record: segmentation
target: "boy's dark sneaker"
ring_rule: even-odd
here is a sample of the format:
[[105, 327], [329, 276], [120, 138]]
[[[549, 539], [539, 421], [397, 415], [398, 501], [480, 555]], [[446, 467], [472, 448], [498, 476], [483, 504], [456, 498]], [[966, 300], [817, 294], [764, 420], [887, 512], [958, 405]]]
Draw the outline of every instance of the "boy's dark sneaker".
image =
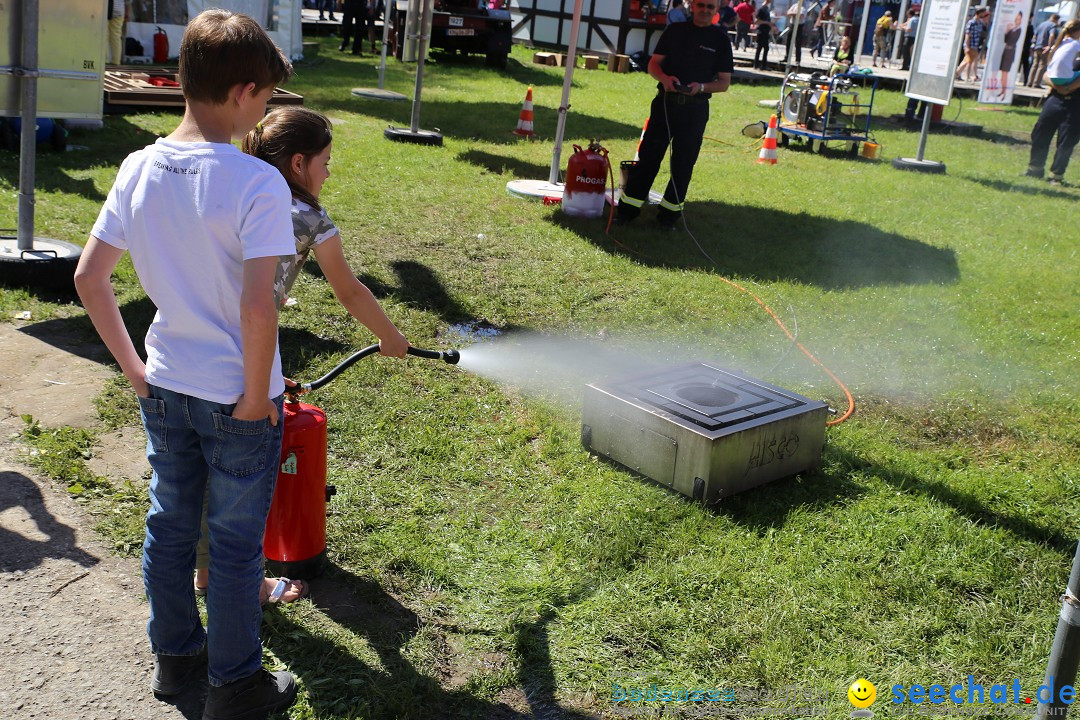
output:
[[196, 677], [201, 671], [205, 672], [207, 664], [207, 651], [205, 643], [199, 653], [189, 656], [179, 656], [155, 654], [155, 667], [151, 682], [151, 687], [154, 693], [160, 696], [171, 696], [180, 693], [188, 682]]
[[1025, 172], [1025, 176], [1035, 178], [1041, 179], [1044, 175], [1044, 171], [1042, 169], [1029, 167]]
[[297, 686], [292, 675], [287, 671], [270, 672], [261, 668], [254, 675], [219, 687], [210, 686], [202, 720], [265, 720], [270, 714], [284, 710], [294, 703], [297, 693]]

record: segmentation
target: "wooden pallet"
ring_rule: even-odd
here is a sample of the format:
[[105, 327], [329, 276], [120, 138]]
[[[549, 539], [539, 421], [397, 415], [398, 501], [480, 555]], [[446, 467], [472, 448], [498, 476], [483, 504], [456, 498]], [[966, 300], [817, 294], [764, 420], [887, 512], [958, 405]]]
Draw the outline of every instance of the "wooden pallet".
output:
[[[105, 102], [107, 106], [122, 107], [184, 107], [184, 99], [179, 86], [160, 86], [153, 84], [155, 79], [177, 82], [177, 70], [173, 68], [155, 68], [130, 66], [111, 66], [106, 69], [104, 81]], [[269, 106], [288, 105], [303, 105], [303, 96], [276, 87], [274, 93], [268, 102]]]

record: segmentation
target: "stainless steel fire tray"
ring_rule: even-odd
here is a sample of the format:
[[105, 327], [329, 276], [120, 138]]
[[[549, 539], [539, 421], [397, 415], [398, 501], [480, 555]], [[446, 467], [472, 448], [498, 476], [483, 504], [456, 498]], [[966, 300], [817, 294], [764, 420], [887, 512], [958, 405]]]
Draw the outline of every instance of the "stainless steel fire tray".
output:
[[696, 500], [709, 503], [753, 487], [818, 466], [825, 435], [826, 404], [702, 361], [653, 371], [639, 376], [586, 386], [583, 411], [582, 442], [589, 449]]

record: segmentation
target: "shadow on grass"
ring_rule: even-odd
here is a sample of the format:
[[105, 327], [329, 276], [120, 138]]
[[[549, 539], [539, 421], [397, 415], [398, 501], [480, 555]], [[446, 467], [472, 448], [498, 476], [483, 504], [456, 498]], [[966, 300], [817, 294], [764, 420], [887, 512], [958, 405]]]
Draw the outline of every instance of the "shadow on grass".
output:
[[[501, 78], [511, 78], [523, 86], [544, 87], [553, 86], [562, 87], [564, 68], [560, 68], [558, 73], [546, 71], [540, 66], [530, 63], [523, 63], [512, 57], [508, 58], [506, 69], [499, 70], [486, 65], [486, 58], [482, 55], [454, 55], [436, 50], [429, 54], [428, 62], [437, 68], [440, 73], [445, 75], [445, 79], [452, 79], [457, 75], [475, 76], [479, 72], [489, 72]], [[425, 73], [425, 86], [429, 78]], [[573, 87], [579, 87], [578, 83], [574, 83]]]
[[[105, 364], [111, 364], [113, 360], [97, 335], [89, 318], [85, 314], [71, 317], [52, 319], [22, 327], [20, 331], [76, 356]], [[323, 355], [339, 355], [348, 348], [343, 343], [320, 337], [306, 330], [282, 326], [279, 330], [279, 341], [283, 372], [287, 375], [303, 373], [311, 358]], [[120, 310], [130, 337], [141, 358], [145, 359], [145, 336], [157, 310], [147, 297], [124, 303]]]
[[[953, 250], [934, 247], [895, 233], [883, 231], [868, 223], [836, 219], [772, 208], [727, 204], [715, 201], [691, 202], [687, 204], [686, 220], [701, 246], [701, 251], [687, 232], [661, 233], [654, 219], [654, 210], [647, 208], [633, 224], [613, 230], [615, 240], [604, 235], [606, 221], [572, 218], [560, 212], [550, 214], [550, 221], [605, 250], [624, 253], [643, 264], [657, 267], [700, 270], [767, 281], [791, 281], [837, 290], [879, 285], [948, 284], [960, 278], [957, 260]], [[703, 255], [702, 250], [715, 260], [716, 265]]]
[[550, 166], [527, 162], [516, 158], [510, 157], [473, 149], [458, 154], [457, 159], [482, 168], [492, 173], [501, 175], [507, 173], [516, 178], [545, 180], [549, 177]]
[[1073, 200], [1080, 199], [1080, 193], [1054, 187], [1044, 182], [1044, 186], [1034, 186], [1025, 181], [1012, 182], [1001, 180], [994, 180], [958, 173], [957, 177], [993, 190], [1011, 194], [1018, 193], [1033, 196]]
[[[468, 690], [468, 683], [444, 639], [447, 632], [482, 632], [437, 623], [426, 623], [379, 586], [339, 568], [333, 568], [312, 583], [312, 602], [338, 625], [365, 639], [379, 662], [368, 663], [326, 635], [316, 636], [281, 613], [265, 613], [265, 644], [278, 655], [289, 658], [289, 669], [304, 680], [309, 702], [316, 715], [359, 717], [381, 720], [444, 718], [481, 718], [485, 720], [524, 720], [537, 717], [590, 720], [593, 716], [561, 708], [553, 701], [554, 686], [544, 626], [554, 618], [554, 612], [518, 633], [519, 642], [527, 642], [529, 649], [523, 652], [529, 670], [524, 687], [537, 686], [535, 670], [549, 691], [541, 690], [526, 698], [532, 712], [522, 712], [504, 702], [481, 699]], [[460, 687], [445, 688], [435, 677], [419, 672], [406, 656], [406, 644], [415, 639], [433, 644], [436, 651], [436, 671], [451, 684], [461, 683]]]
[[[438, 128], [445, 137], [481, 140], [491, 143], [506, 145], [521, 142], [511, 131], [516, 127], [522, 107], [521, 102], [506, 102], [484, 101], [479, 102], [423, 101], [419, 125], [423, 130]], [[396, 127], [411, 127], [411, 103], [394, 103], [351, 96], [347, 99], [330, 99], [325, 102], [329, 107], [378, 118]], [[576, 137], [599, 138], [605, 140], [639, 138], [640, 127], [602, 117], [586, 115], [575, 112], [573, 116], [573, 129]], [[534, 125], [541, 136], [553, 135], [558, 121], [557, 107], [534, 107]]]
[[[435, 272], [424, 264], [410, 260], [398, 260], [391, 263], [391, 268], [397, 277], [397, 285], [389, 285], [366, 273], [357, 276], [357, 279], [370, 289], [376, 298], [383, 299], [391, 296], [415, 309], [431, 312], [438, 315], [444, 322], [453, 323], [478, 320], [471, 317], [467, 312], [447, 291]], [[314, 277], [326, 278], [316, 261], [310, 260], [303, 267], [304, 272]]]
[[972, 494], [949, 487], [946, 483], [925, 479], [889, 465], [875, 465], [848, 451], [837, 449], [830, 449], [833, 456], [846, 469], [860, 469], [865, 473], [882, 481], [900, 492], [919, 495], [952, 508], [976, 525], [1001, 529], [1011, 533], [1019, 539], [1046, 546], [1071, 557], [1076, 549], [1076, 538], [1068, 536], [1058, 530], [1048, 528], [1022, 516], [994, 509]]
[[[796, 508], [816, 513], [826, 511], [832, 506], [856, 499], [866, 492], [862, 486], [848, 479], [853, 472], [878, 479], [900, 492], [919, 495], [952, 508], [976, 525], [1002, 529], [1022, 540], [1048, 547], [1069, 557], [1075, 552], [1077, 540], [1059, 530], [1053, 529], [1016, 514], [995, 510], [974, 495], [949, 487], [946, 483], [925, 479], [889, 465], [876, 465], [853, 453], [827, 444], [823, 451], [823, 465], [841, 468], [831, 473], [817, 470], [765, 484], [714, 503], [708, 509], [760, 534], [770, 529], [783, 527], [789, 514]], [[653, 481], [615, 462], [601, 459], [640, 478], [644, 483]]]
[[[118, 167], [126, 156], [135, 150], [155, 142], [157, 136], [133, 125], [124, 116], [109, 116], [104, 129], [97, 131], [75, 131], [68, 138], [69, 149], [64, 152], [47, 151], [39, 147], [35, 163], [34, 189], [38, 192], [56, 192], [75, 195], [97, 202], [105, 202], [107, 189], [99, 189], [92, 178], [75, 178], [73, 174], [103, 166]], [[20, 174], [19, 154], [0, 150], [0, 178], [14, 187], [18, 187]]]

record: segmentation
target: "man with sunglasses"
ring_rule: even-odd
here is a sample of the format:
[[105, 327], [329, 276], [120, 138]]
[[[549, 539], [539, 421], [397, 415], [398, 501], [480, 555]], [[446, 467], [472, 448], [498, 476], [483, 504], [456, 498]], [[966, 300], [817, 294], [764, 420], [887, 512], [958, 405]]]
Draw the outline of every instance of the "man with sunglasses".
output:
[[658, 93], [652, 102], [649, 121], [639, 151], [639, 160], [630, 173], [618, 207], [618, 224], [628, 223], [639, 215], [670, 144], [671, 148], [670, 167], [671, 176], [658, 211], [657, 219], [662, 229], [673, 231], [682, 212], [686, 194], [709, 117], [709, 100], [712, 94], [724, 92], [729, 88], [733, 66], [732, 47], [726, 31], [712, 22], [718, 0], [691, 0], [692, 22], [670, 25], [663, 32], [648, 65], [648, 72], [658, 83]]

